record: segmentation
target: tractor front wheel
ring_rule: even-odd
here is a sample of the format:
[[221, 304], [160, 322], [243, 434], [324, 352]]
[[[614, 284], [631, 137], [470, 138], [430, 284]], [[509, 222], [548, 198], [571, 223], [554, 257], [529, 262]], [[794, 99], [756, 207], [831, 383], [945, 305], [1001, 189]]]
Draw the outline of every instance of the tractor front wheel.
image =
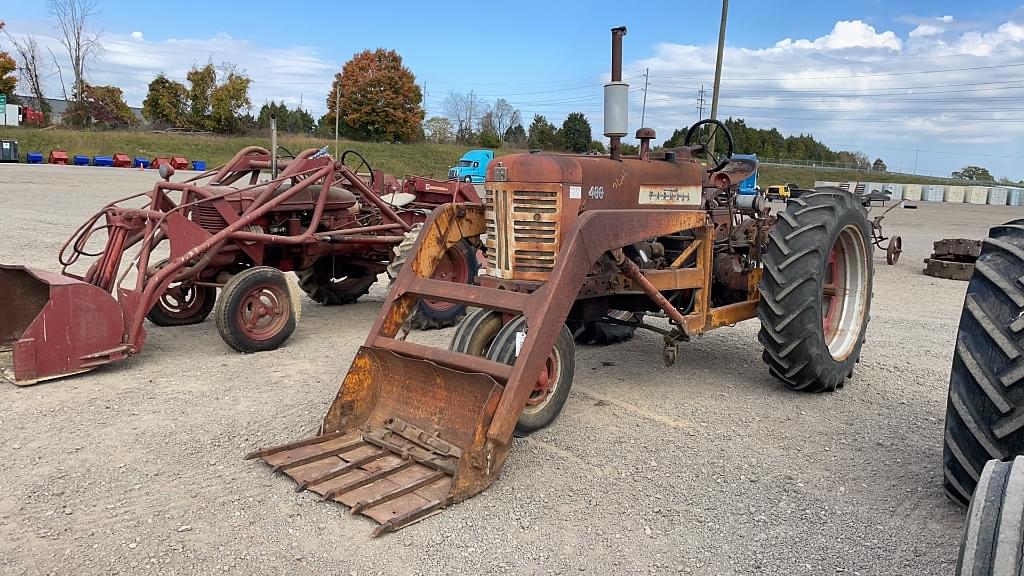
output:
[[[518, 419], [514, 432], [520, 436], [525, 436], [550, 425], [558, 416], [568, 398], [574, 377], [575, 365], [575, 345], [571, 332], [563, 325], [561, 333], [549, 355], [523, 410]], [[517, 317], [499, 330], [489, 348], [487, 358], [493, 361], [513, 365], [518, 355], [517, 334], [526, 332], [527, 328], [525, 318]]]
[[[474, 284], [479, 267], [476, 251], [467, 241], [461, 241], [448, 249], [435, 269], [432, 279], [462, 284]], [[412, 314], [408, 321], [411, 327], [422, 330], [442, 328], [455, 325], [466, 313], [466, 305], [422, 298], [417, 301]], [[422, 225], [416, 225], [406, 234], [402, 243], [394, 248], [394, 257], [386, 271], [393, 282], [397, 277], [409, 256], [422, 229]]]
[[760, 285], [759, 317], [761, 322], [759, 340], [764, 348], [763, 358], [772, 374], [792, 389], [811, 392], [831, 391], [843, 385], [852, 372], [859, 358], [869, 318], [873, 275], [870, 226], [865, 210], [850, 193], [837, 189], [826, 189], [787, 200], [787, 209], [779, 214], [777, 224], [770, 230], [768, 248], [764, 256], [764, 272]]
[[298, 300], [282, 271], [269, 267], [262, 266], [248, 269], [232, 277], [225, 286], [216, 307], [215, 315], [218, 331], [226, 343], [239, 352], [250, 353], [274, 350], [283, 344], [294, 331], [298, 318]]

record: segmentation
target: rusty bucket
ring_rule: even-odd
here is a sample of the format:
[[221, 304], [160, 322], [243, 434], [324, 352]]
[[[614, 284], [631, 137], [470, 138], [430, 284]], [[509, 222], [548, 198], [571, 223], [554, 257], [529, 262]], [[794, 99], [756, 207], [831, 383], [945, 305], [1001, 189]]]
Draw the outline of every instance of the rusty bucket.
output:
[[437, 365], [430, 361], [404, 357], [387, 350], [365, 346], [359, 350], [317, 436], [289, 444], [258, 450], [246, 458], [260, 458], [298, 483], [298, 490], [308, 490], [349, 507], [352, 513], [365, 515], [379, 523], [374, 535], [396, 530], [440, 511], [445, 507], [481, 492], [493, 482], [507, 454], [507, 446], [493, 447], [485, 438], [503, 388], [486, 374], [462, 372]]
[[127, 347], [123, 345], [124, 323], [121, 308], [109, 293], [92, 285], [63, 275], [21, 266], [0, 265], [0, 376], [18, 385], [29, 385], [45, 380], [87, 371], [97, 366], [127, 355]]

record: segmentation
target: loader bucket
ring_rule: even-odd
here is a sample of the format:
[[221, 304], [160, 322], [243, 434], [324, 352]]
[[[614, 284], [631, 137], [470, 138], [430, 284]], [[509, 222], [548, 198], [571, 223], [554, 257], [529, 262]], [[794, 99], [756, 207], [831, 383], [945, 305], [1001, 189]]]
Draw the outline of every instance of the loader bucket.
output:
[[307, 490], [350, 507], [352, 513], [365, 515], [379, 523], [373, 536], [396, 530], [442, 510], [445, 506], [477, 494], [493, 482], [507, 454], [508, 447], [494, 447], [486, 442], [486, 433], [503, 389], [489, 375], [457, 371], [426, 360], [408, 358], [383, 349], [366, 346], [359, 349], [317, 436], [290, 444], [258, 450], [246, 458], [259, 458], [296, 481], [299, 491]]
[[122, 344], [124, 324], [121, 308], [109, 293], [90, 284], [58, 274], [20, 266], [0, 265], [0, 376], [18, 385], [29, 385], [45, 380], [83, 372], [127, 355], [127, 347]]

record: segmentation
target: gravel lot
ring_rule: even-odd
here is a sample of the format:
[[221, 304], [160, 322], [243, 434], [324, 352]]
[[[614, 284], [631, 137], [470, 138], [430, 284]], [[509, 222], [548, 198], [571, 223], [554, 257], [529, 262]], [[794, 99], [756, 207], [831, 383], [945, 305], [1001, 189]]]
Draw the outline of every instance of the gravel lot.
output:
[[[964, 512], [945, 498], [941, 484], [942, 425], [951, 355], [966, 284], [922, 276], [922, 261], [938, 237], [982, 237], [989, 226], [1024, 216], [1020, 208], [922, 204], [918, 210], [893, 210], [885, 224], [903, 235], [906, 253], [895, 268], [876, 255], [874, 302], [863, 362], [845, 388], [834, 394], [799, 395], [771, 380], [761, 360], [755, 320], [717, 331], [680, 348], [680, 361], [670, 369], [662, 367], [660, 337], [649, 332], [615, 348], [578, 348], [576, 382], [566, 409], [553, 427], [516, 443], [499, 481], [483, 494], [392, 535], [370, 540], [371, 522], [293, 490], [293, 482], [241, 457], [255, 447], [303, 438], [315, 430], [385, 294], [382, 281], [358, 305], [327, 309], [305, 300], [302, 321], [286, 347], [249, 357], [234, 353], [220, 340], [212, 321], [186, 328], [151, 327], [144, 352], [126, 363], [34, 387], [0, 386], [0, 574], [511, 574], [630, 573], [733, 574], [951, 574]], [[56, 251], [67, 235], [104, 202], [148, 187], [155, 176], [151, 171], [0, 165], [0, 261], [56, 269]], [[421, 336], [432, 342], [447, 342], [448, 330]]]

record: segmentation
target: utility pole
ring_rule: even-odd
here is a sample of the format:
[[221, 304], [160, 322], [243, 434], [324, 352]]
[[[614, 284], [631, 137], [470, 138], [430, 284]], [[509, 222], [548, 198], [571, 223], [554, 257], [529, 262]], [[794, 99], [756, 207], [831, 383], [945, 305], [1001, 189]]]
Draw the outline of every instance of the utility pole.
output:
[[698, 116], [697, 120], [700, 121], [703, 117], [703, 111], [706, 104], [705, 93], [705, 89], [702, 83], [698, 95], [697, 104], [696, 108], [698, 109]]
[[[722, 9], [719, 36], [717, 50], [717, 56], [711, 108], [711, 119], [717, 119], [719, 97], [725, 40], [728, 9], [728, 0], [722, 0]], [[713, 131], [709, 147], [713, 152], [715, 144], [715, 134]]]
[[647, 92], [649, 77], [649, 68], [645, 68], [644, 76], [645, 80], [643, 101], [641, 122], [640, 126], [644, 127], [645, 112], [646, 104]]
[[915, 149], [915, 158], [913, 174], [915, 175], [917, 174], [918, 160], [918, 156], [919, 150]]

